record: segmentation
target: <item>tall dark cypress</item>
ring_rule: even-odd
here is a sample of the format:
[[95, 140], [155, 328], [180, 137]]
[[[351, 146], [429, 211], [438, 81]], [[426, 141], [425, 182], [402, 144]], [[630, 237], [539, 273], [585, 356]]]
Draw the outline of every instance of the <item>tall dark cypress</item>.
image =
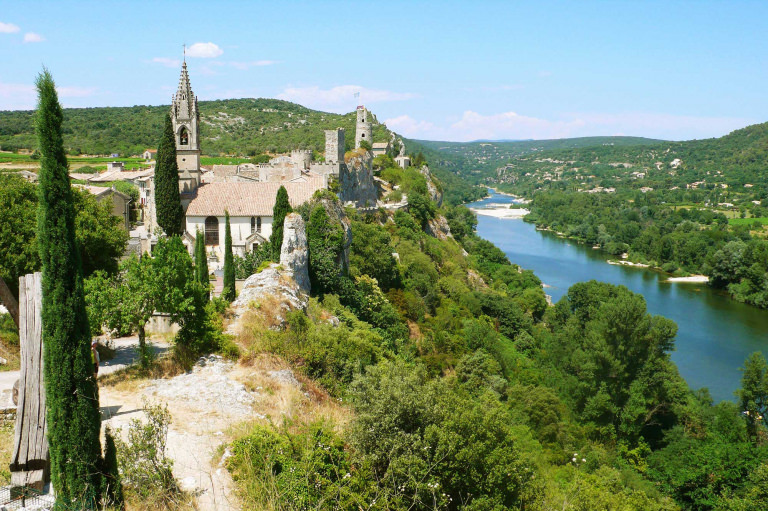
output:
[[125, 510], [125, 505], [121, 478], [119, 472], [116, 447], [113, 433], [109, 426], [106, 427], [105, 436], [104, 469], [103, 471], [104, 481], [103, 495], [105, 500], [104, 504], [111, 506], [110, 509]]
[[59, 504], [80, 508], [95, 508], [101, 488], [100, 463], [101, 456], [99, 403], [91, 356], [89, 326], [85, 308], [82, 267], [75, 236], [75, 212], [62, 136], [63, 111], [58, 101], [54, 80], [45, 68], [36, 81], [39, 101], [35, 124], [40, 153], [40, 164], [38, 192], [37, 235], [42, 266], [42, 334], [44, 350], [44, 371], [47, 405], [48, 440], [51, 459], [51, 477]]
[[155, 173], [155, 204], [157, 223], [168, 236], [181, 235], [184, 231], [184, 215], [180, 197], [178, 169], [175, 139], [170, 115], [166, 113], [165, 124], [163, 134], [157, 150]]
[[285, 217], [292, 212], [287, 191], [282, 185], [277, 192], [276, 200], [273, 211], [272, 233], [269, 240], [272, 247], [272, 256], [274, 261], [278, 262], [280, 258], [280, 254], [283, 240], [283, 226]]
[[231, 229], [230, 224], [230, 219], [228, 211], [225, 211], [225, 237], [224, 260], [224, 268], [223, 285], [222, 298], [228, 301], [234, 301], [236, 296], [235, 281], [235, 271], [232, 247]]
[[[205, 244], [204, 234], [199, 229], [196, 234], [195, 253], [195, 274], [196, 280], [204, 286], [205, 290], [209, 289], [210, 282], [209, 279], [209, 273], [207, 261], [207, 254]], [[206, 297], [209, 297], [209, 293], [206, 291]]]

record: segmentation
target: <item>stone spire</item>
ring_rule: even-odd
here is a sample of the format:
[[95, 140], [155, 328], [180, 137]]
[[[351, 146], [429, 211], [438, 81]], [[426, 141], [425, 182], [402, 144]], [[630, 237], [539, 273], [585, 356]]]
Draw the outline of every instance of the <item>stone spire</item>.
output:
[[181, 192], [194, 192], [200, 183], [200, 158], [199, 113], [197, 100], [191, 88], [186, 62], [184, 61], [182, 68], [177, 91], [173, 98], [171, 109], [171, 118], [175, 135], [180, 187]]
[[174, 116], [179, 119], [192, 119], [197, 113], [197, 99], [192, 91], [188, 74], [186, 62], [184, 60], [182, 67], [178, 88], [173, 100]]

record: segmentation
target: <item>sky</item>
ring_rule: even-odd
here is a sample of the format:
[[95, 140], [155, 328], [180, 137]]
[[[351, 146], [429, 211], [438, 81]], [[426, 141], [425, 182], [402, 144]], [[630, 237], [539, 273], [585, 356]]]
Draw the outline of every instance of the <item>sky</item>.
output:
[[452, 141], [559, 138], [585, 136], [627, 135], [676, 140], [716, 137], [750, 124], [768, 121], [768, 1], [760, 1], [448, 1], [269, 1], [40, 2], [0, 0], [0, 110], [32, 109], [35, 105], [34, 79], [44, 65], [54, 75], [64, 107], [168, 105], [177, 85], [185, 43], [192, 87], [200, 100], [252, 97], [280, 98], [319, 110], [343, 113], [356, 109], [355, 94], [388, 127], [410, 138]]

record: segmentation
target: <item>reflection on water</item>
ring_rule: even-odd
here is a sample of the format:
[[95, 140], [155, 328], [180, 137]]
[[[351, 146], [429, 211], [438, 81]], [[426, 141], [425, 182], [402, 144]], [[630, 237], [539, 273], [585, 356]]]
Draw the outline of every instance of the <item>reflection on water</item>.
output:
[[[535, 272], [548, 287], [544, 290], [556, 303], [574, 283], [593, 279], [624, 286], [645, 297], [650, 313], [663, 315], [675, 321], [679, 327], [673, 360], [692, 388], [708, 387], [715, 400], [734, 399], [733, 393], [740, 385], [741, 374], [739, 370], [747, 356], [754, 351], [768, 352], [768, 311], [735, 302], [722, 293], [700, 284], [666, 283], [667, 275], [648, 269], [606, 264], [607, 256], [603, 252], [559, 238], [550, 232], [536, 230], [534, 225], [513, 219], [503, 219], [478, 215], [478, 234], [494, 243], [505, 252], [511, 261]], [[514, 198], [494, 193], [490, 198], [468, 205], [472, 207], [512, 203]]]

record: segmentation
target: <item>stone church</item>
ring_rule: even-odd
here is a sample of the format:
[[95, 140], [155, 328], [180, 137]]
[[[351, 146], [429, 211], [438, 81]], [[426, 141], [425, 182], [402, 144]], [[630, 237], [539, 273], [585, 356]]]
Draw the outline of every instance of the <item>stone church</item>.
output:
[[[197, 231], [204, 233], [209, 259], [209, 268], [216, 270], [222, 268], [225, 231], [225, 212], [229, 212], [233, 252], [242, 256], [270, 238], [272, 230], [272, 213], [279, 186], [285, 186], [293, 208], [309, 200], [316, 191], [329, 187], [329, 178], [339, 182], [341, 200], [357, 205], [376, 205], [377, 194], [369, 161], [344, 161], [344, 129], [326, 130], [325, 162], [311, 162], [311, 151], [294, 150], [290, 156], [277, 157], [272, 165], [245, 165], [225, 170], [218, 177], [215, 172], [203, 172], [201, 164], [200, 116], [197, 99], [190, 84], [186, 61], [182, 66], [178, 87], [171, 104], [171, 118], [175, 136], [181, 198], [185, 213], [184, 242], [192, 252]], [[357, 109], [357, 124], [355, 146], [359, 150], [361, 140], [371, 142], [372, 126], [364, 105]], [[154, 186], [151, 186], [146, 227], [150, 235], [157, 230], [154, 202]]]

